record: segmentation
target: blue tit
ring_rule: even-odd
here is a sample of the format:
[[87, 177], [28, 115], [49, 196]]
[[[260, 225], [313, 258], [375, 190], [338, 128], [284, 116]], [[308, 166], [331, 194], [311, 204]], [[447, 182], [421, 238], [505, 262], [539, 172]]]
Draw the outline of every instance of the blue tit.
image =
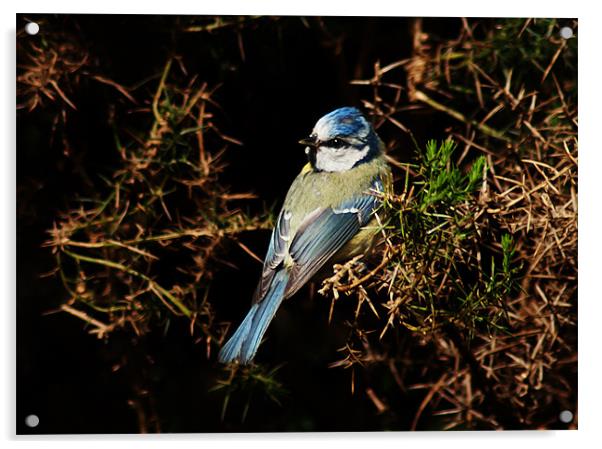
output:
[[310, 136], [301, 141], [309, 160], [290, 187], [272, 233], [259, 282], [249, 312], [233, 335], [220, 351], [219, 360], [224, 363], [236, 361], [245, 365], [252, 361], [267, 329], [282, 301], [295, 293], [324, 267], [365, 252], [369, 249], [377, 233], [374, 215], [380, 204], [379, 193], [389, 186], [390, 169], [383, 156], [383, 144], [370, 124], [358, 109], [344, 106], [329, 113], [318, 120]]

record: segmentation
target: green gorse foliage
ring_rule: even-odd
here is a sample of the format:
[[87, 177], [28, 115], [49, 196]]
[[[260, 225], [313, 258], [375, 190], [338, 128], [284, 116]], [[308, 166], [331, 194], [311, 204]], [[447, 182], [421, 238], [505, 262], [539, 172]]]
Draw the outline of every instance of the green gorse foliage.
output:
[[474, 163], [467, 175], [463, 175], [453, 162], [452, 155], [457, 145], [451, 140], [444, 141], [439, 146], [433, 139], [427, 143], [425, 153], [419, 153], [419, 165], [415, 168], [419, 169], [419, 177], [425, 180], [414, 183], [425, 186], [419, 190], [417, 197], [420, 208], [423, 212], [432, 207], [436, 209], [440, 205], [444, 210], [457, 203], [466, 200], [473, 194], [482, 178], [486, 163], [485, 157], [481, 156]]
[[260, 396], [268, 399], [281, 406], [281, 398], [287, 394], [286, 388], [276, 379], [278, 370], [283, 366], [281, 365], [271, 368], [258, 364], [254, 364], [248, 366], [230, 365], [224, 369], [225, 378], [219, 379], [211, 391], [215, 392], [219, 392], [223, 395], [222, 412], [221, 417], [222, 421], [225, 419], [230, 401], [234, 398], [243, 398], [244, 403], [240, 420], [245, 421], [253, 400]]

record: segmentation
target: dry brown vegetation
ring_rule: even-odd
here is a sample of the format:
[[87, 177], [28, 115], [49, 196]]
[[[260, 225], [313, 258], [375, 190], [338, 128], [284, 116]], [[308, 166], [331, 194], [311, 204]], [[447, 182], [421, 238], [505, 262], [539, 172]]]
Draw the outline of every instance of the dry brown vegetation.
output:
[[[193, 76], [184, 89], [168, 82], [173, 60], [168, 60], [154, 96], [137, 112], [152, 115], [149, 131], [142, 135], [129, 134], [129, 144], [122, 143], [120, 135], [115, 135], [116, 144], [121, 156], [120, 166], [106, 182], [111, 187], [108, 196], [64, 214], [50, 232], [51, 239], [47, 243], [56, 255], [57, 270], [71, 298], [60, 308], [91, 325], [90, 332], [103, 338], [116, 329], [128, 326], [138, 336], [148, 332], [150, 326], [167, 326], [172, 317], [184, 316], [190, 320], [190, 332], [193, 337], [200, 332], [207, 342], [207, 356], [212, 342], [220, 339], [213, 325], [214, 316], [208, 297], [209, 287], [216, 260], [216, 251], [225, 239], [235, 240], [238, 233], [267, 227], [270, 223], [269, 217], [250, 217], [231, 204], [235, 201], [250, 199], [254, 195], [229, 193], [219, 182], [219, 175], [224, 167], [222, 159], [227, 146], [238, 142], [219, 131], [214, 120], [212, 92], [205, 83], [197, 83]], [[172, 253], [187, 254], [188, 263], [175, 267], [165, 262]], [[169, 288], [162, 285], [161, 276], [175, 275], [180, 281]]]

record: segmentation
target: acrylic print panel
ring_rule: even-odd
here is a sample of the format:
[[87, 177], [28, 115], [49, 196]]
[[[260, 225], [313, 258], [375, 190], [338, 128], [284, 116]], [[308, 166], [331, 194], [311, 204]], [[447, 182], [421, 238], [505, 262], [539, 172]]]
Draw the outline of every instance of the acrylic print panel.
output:
[[18, 299], [17, 430], [19, 434], [338, 431], [490, 429], [572, 429], [577, 427], [577, 19], [486, 19], [481, 18], [23, 15], [17, 16]]

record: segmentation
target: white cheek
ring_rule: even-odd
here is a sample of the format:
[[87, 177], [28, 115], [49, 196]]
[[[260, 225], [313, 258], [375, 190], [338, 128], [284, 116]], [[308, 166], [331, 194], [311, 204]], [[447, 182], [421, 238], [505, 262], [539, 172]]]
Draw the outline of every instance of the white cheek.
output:
[[316, 167], [320, 170], [330, 172], [336, 172], [349, 170], [359, 161], [363, 159], [369, 152], [369, 146], [366, 145], [363, 149], [359, 150], [349, 148], [345, 149], [336, 149], [325, 147], [319, 148], [316, 155]]

